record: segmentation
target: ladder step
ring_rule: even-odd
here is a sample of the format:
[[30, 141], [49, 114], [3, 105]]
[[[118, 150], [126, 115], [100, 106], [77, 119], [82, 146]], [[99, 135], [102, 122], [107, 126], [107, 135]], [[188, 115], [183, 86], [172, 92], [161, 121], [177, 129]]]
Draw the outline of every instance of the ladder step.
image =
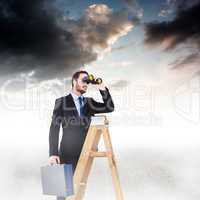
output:
[[79, 185], [84, 186], [87, 184], [84, 182], [80, 182]]
[[110, 153], [106, 152], [102, 152], [90, 151], [90, 156], [93, 157], [110, 157], [113, 155]]

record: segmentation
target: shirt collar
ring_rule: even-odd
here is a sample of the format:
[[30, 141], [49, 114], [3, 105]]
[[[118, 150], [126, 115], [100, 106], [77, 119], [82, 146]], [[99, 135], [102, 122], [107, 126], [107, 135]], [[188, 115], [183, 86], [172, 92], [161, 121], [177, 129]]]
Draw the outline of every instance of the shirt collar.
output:
[[83, 95], [78, 96], [78, 95], [73, 92], [73, 90], [71, 90], [70, 93], [72, 96], [74, 100], [78, 100], [78, 99], [80, 96], [83, 100]]

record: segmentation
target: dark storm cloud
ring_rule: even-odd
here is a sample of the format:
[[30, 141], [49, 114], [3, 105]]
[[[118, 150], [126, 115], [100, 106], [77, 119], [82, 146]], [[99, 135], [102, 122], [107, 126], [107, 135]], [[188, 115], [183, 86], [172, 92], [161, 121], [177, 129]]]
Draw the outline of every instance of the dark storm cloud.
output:
[[176, 47], [178, 45], [188, 41], [188, 40], [193, 43], [198, 45], [200, 47], [200, 12], [199, 13], [200, 7], [200, 1], [199, 3], [191, 7], [186, 10], [180, 10], [174, 20], [170, 21], [158, 22], [154, 22], [146, 24], [145, 30], [146, 36], [145, 43], [147, 44], [158, 45], [164, 42], [166, 42], [166, 48], [164, 49], [172, 49]]
[[172, 14], [176, 13], [177, 11], [187, 9], [196, 4], [200, 0], [166, 0], [166, 1], [162, 6], [161, 4], [161, 9], [158, 14], [159, 17], [167, 17]]
[[0, 22], [1, 26], [0, 35], [0, 70], [1, 76], [6, 76], [15, 74], [28, 73], [33, 75], [37, 80], [46, 80], [56, 78], [65, 77], [67, 72], [73, 71], [84, 64], [96, 60], [99, 52], [96, 51], [96, 48], [103, 50], [107, 48], [115, 42], [120, 37], [126, 34], [131, 30], [135, 22], [133, 19], [129, 19], [127, 11], [123, 10], [114, 12], [107, 6], [103, 4], [94, 5], [90, 6], [78, 20], [73, 19], [59, 10], [55, 0], [35, 0], [31, 1], [23, 0], [0, 0]]
[[192, 53], [183, 58], [179, 58], [172, 63], [168, 64], [173, 67], [172, 68], [172, 69], [176, 69], [181, 68], [187, 66], [187, 65], [192, 63], [195, 64], [193, 63], [198, 63], [200, 61], [199, 57], [200, 59], [200, 53]]
[[82, 51], [74, 39], [73, 34], [59, 26], [59, 21], [62, 21], [62, 16], [54, 6], [53, 1], [41, 0], [35, 0], [31, 1], [23, 0], [1, 0], [0, 5], [0, 22], [1, 26], [0, 35], [0, 69], [1, 75], [11, 75], [16, 73], [27, 72], [31, 70], [36, 70], [37, 74], [35, 75], [40, 79], [46, 79], [61, 75], [66, 68], [71, 68], [82, 63], [88, 62], [96, 59], [96, 54], [92, 52]]
[[194, 50], [200, 52], [200, 22], [199, 24], [200, 18], [200, 1], [175, 1], [177, 6], [176, 11], [176, 15], [174, 19], [170, 21], [155, 22], [147, 23], [145, 26], [145, 44], [153, 46], [159, 46], [163, 47], [165, 51], [170, 51], [176, 48], [181, 45], [187, 47], [187, 45], [192, 45], [192, 49], [189, 53], [188, 56], [177, 65], [177, 62], [173, 68], [178, 68], [182, 65], [185, 66], [190, 63], [197, 60], [194, 56], [198, 57], [200, 53], [193, 53]]

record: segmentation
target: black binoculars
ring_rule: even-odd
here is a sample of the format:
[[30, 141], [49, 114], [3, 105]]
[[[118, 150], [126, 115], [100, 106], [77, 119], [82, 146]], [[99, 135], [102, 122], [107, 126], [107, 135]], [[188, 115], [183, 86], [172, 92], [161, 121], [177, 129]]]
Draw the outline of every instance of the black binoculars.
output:
[[82, 81], [87, 83], [87, 84], [91, 83], [92, 84], [101, 84], [102, 83], [102, 79], [100, 78], [93, 78], [95, 77], [91, 74], [87, 76], [82, 79]]

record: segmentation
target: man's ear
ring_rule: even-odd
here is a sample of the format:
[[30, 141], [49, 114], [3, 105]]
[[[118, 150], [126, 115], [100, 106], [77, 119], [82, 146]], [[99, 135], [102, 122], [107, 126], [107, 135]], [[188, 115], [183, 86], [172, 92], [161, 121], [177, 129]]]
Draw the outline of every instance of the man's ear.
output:
[[73, 86], [76, 86], [77, 81], [74, 79], [73, 82]]

